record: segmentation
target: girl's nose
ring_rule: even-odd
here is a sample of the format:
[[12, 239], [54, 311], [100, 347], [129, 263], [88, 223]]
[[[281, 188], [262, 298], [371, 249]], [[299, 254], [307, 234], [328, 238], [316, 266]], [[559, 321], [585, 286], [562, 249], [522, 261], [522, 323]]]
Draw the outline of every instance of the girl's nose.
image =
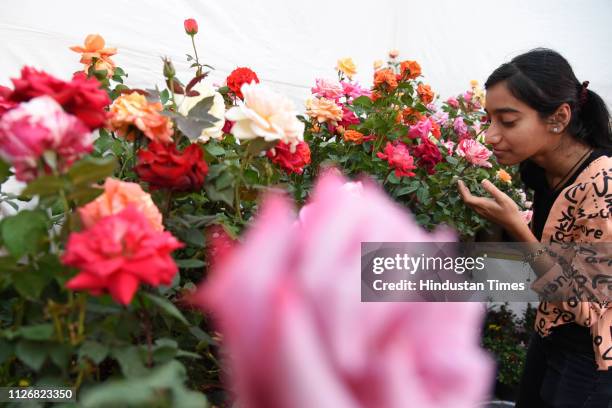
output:
[[500, 142], [502, 138], [500, 133], [498, 132], [497, 128], [492, 125], [486, 130], [485, 135], [485, 142], [488, 144], [494, 145]]

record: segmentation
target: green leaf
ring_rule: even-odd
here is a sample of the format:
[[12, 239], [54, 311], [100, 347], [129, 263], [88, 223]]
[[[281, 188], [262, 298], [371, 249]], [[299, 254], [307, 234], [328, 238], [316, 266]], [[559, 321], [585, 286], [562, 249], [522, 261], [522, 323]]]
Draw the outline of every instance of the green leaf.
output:
[[172, 113], [167, 113], [167, 117], [168, 116], [172, 117], [175, 121], [179, 130], [193, 142], [197, 140], [201, 135], [203, 130], [209, 128], [213, 126], [213, 120], [206, 120], [194, 118], [185, 117], [181, 115]]
[[94, 362], [96, 365], [101, 363], [107, 356], [109, 352], [108, 346], [94, 341], [87, 341], [82, 344], [79, 350], [78, 355], [80, 360], [87, 358]]
[[449, 156], [446, 157], [446, 161], [452, 165], [457, 165], [459, 161], [454, 157], [449, 155]]
[[24, 210], [11, 217], [4, 219], [0, 227], [2, 238], [4, 245], [14, 258], [18, 259], [27, 254], [34, 254], [38, 252], [42, 245], [42, 241], [47, 238], [47, 217], [45, 213], [41, 211], [34, 211]]
[[219, 190], [215, 187], [213, 183], [206, 183], [204, 186], [207, 195], [211, 201], [221, 201], [233, 207], [234, 196], [234, 192], [235, 193], [233, 188], [228, 188], [224, 190]]
[[204, 342], [208, 344], [214, 345], [215, 341], [208, 334], [198, 327], [197, 326], [193, 326], [188, 329], [191, 334], [199, 340]]
[[37, 299], [45, 288], [60, 271], [64, 269], [56, 255], [50, 254], [46, 254], [38, 260], [36, 269], [17, 269], [12, 272], [11, 277], [16, 290], [23, 296], [30, 299]]
[[30, 340], [47, 340], [51, 338], [54, 330], [53, 325], [49, 323], [50, 324], [42, 324], [27, 326], [22, 326], [19, 330], [19, 332], [23, 338]]
[[204, 98], [189, 110], [188, 117], [202, 120], [207, 121], [213, 122], [219, 120], [214, 116], [208, 113], [213, 106], [214, 100], [214, 96], [209, 96]]
[[233, 185], [234, 181], [234, 175], [229, 171], [224, 171], [219, 177], [215, 179], [214, 183], [217, 190], [223, 190]]
[[168, 89], [164, 89], [159, 95], [160, 95], [160, 102], [164, 105], [167, 103], [170, 97], [170, 94]]
[[178, 320], [187, 326], [189, 326], [189, 322], [187, 320], [174, 304], [166, 298], [158, 296], [148, 293], [143, 293], [143, 296], [149, 300], [161, 310], [165, 314]]
[[117, 360], [125, 377], [130, 378], [137, 378], [146, 374], [146, 370], [137, 347], [135, 346], [129, 346], [127, 347], [114, 349], [112, 353]]
[[89, 156], [73, 165], [68, 173], [69, 178], [75, 186], [79, 186], [88, 185], [104, 179], [107, 177], [112, 176], [117, 166], [117, 162], [115, 156], [107, 156], [100, 158], [91, 157]]
[[367, 96], [361, 96], [359, 97], [354, 99], [352, 104], [363, 108], [368, 108], [372, 107], [372, 100]]
[[196, 259], [183, 259], [181, 260], [177, 260], [175, 261], [178, 267], [182, 269], [186, 269], [201, 268], [205, 266], [205, 264], [202, 260]]
[[62, 370], [66, 370], [70, 361], [70, 358], [72, 354], [72, 347], [67, 344], [61, 344], [55, 343], [49, 347], [49, 356], [51, 360], [56, 366]]
[[0, 364], [4, 363], [7, 359], [13, 355], [14, 351], [14, 345], [10, 342], [8, 340], [0, 338]]
[[17, 345], [15, 349], [15, 355], [20, 360], [35, 371], [40, 370], [47, 356], [47, 345], [43, 342], [27, 340], [21, 340]]
[[10, 168], [10, 164], [9, 164], [4, 161], [0, 159], [0, 184], [4, 183], [10, 176], [11, 175]]
[[[81, 405], [86, 408], [136, 406], [171, 406], [175, 408], [207, 408], [209, 405], [204, 395], [187, 389], [183, 384], [187, 377], [186, 369], [180, 362], [174, 360], [155, 368], [142, 377], [119, 381], [109, 381], [84, 392], [80, 401]], [[170, 390], [171, 394], [160, 392], [163, 390]]]
[[262, 138], [257, 138], [248, 142], [247, 149], [248, 153], [254, 156], [259, 154], [260, 152], [269, 150], [276, 145], [277, 141], [269, 141], [271, 142], [266, 141]]
[[185, 243], [191, 246], [195, 247], [200, 248], [204, 247], [205, 241], [204, 233], [199, 229], [191, 228], [180, 231], [179, 238]]
[[221, 146], [217, 144], [212, 144], [214, 143], [210, 142], [204, 145], [205, 150], [213, 156], [221, 156], [225, 154], [225, 149]]
[[427, 225], [430, 221], [430, 216], [426, 214], [419, 214], [416, 218], [417, 222], [421, 225]]
[[254, 185], [259, 183], [259, 177], [258, 172], [252, 169], [246, 169], [244, 172], [244, 176], [245, 180], [248, 185]]

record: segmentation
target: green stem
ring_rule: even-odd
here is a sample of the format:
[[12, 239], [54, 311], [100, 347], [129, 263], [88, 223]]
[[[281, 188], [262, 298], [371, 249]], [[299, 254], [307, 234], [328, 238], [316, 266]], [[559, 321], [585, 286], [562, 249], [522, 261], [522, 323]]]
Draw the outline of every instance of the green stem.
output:
[[194, 36], [195, 35], [191, 35], [191, 39], [193, 48], [194, 49], [196, 64], [198, 65], [197, 68], [196, 74], [197, 76], [201, 75], [201, 70], [202, 68], [199, 62], [199, 60], [197, 50], [195, 45]]

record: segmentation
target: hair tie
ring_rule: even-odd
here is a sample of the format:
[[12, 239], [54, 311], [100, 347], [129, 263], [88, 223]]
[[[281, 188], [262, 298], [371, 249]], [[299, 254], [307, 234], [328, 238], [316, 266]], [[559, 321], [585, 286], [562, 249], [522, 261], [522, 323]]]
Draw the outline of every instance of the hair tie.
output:
[[580, 101], [579, 100], [580, 106], [582, 106], [586, 103], [588, 96], [588, 92], [587, 88], [589, 84], [589, 81], [584, 81], [581, 86]]

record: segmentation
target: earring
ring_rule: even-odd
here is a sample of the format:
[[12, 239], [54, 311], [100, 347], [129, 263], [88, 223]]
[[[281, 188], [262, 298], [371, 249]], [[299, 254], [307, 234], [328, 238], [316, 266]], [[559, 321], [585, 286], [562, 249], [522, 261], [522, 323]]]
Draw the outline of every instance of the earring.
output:
[[554, 129], [553, 127], [553, 132], [556, 133], [560, 132], [559, 131], [559, 128], [555, 127]]

